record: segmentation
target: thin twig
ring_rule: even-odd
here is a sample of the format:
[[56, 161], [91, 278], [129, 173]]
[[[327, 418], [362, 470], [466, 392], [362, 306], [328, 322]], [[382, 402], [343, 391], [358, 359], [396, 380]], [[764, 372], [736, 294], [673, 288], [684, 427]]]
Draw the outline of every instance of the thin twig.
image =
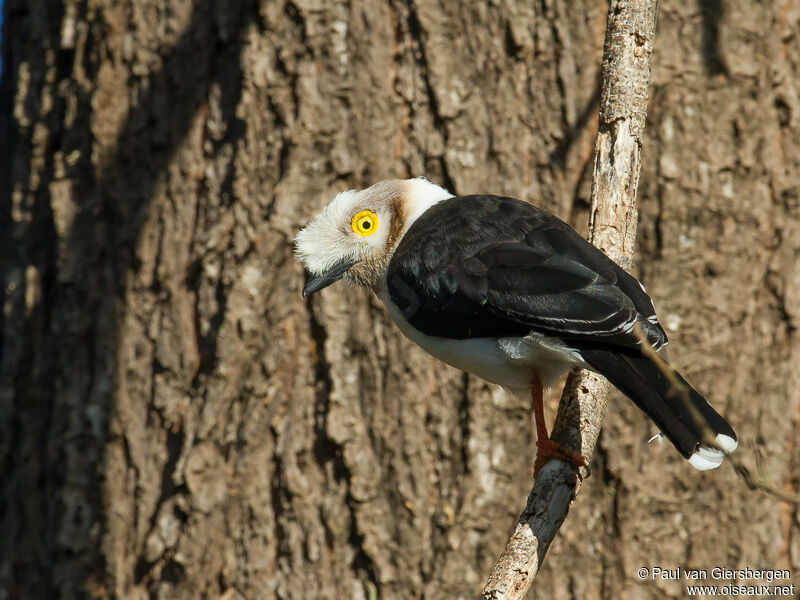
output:
[[716, 436], [699, 410], [691, 401], [690, 389], [681, 379], [676, 372], [655, 350], [649, 343], [640, 326], [636, 322], [633, 332], [640, 342], [640, 349], [642, 354], [651, 360], [667, 379], [675, 393], [678, 394], [694, 422], [700, 428], [703, 444], [719, 450], [729, 456], [729, 454], [716, 443]]
[[800, 495], [789, 494], [769, 483], [764, 476], [757, 477], [739, 460], [738, 455], [728, 452], [716, 443], [716, 436], [706, 420], [691, 400], [689, 388], [677, 375], [676, 371], [652, 348], [638, 324], [634, 328], [634, 333], [640, 341], [642, 354], [651, 359], [667, 379], [681, 399], [695, 423], [701, 431], [703, 443], [723, 452], [736, 473], [752, 491], [762, 491], [785, 503], [800, 507]]

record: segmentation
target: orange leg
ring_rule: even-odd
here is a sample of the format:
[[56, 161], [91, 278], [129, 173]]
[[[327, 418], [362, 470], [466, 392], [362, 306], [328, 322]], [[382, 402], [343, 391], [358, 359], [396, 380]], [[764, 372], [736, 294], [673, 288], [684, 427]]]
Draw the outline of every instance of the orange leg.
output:
[[531, 390], [533, 408], [537, 431], [537, 454], [534, 466], [534, 476], [537, 476], [541, 468], [552, 458], [558, 458], [579, 467], [586, 464], [584, 457], [579, 453], [563, 448], [549, 437], [544, 417], [543, 400], [543, 389], [538, 375], [534, 374]]

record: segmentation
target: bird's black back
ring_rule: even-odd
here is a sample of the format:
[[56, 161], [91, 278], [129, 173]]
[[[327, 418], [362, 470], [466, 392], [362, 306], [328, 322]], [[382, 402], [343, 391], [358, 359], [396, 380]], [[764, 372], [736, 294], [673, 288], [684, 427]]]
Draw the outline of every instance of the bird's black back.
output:
[[632, 330], [634, 322], [639, 325], [650, 343], [658, 348], [666, 344], [666, 335], [656, 319], [652, 302], [638, 282], [564, 222], [548, 212], [513, 198], [488, 195], [454, 197], [436, 204], [413, 223], [396, 248], [387, 270], [387, 285], [390, 298], [413, 327], [428, 335], [456, 339], [484, 337], [524, 336], [534, 331], [572, 341], [577, 346], [598, 344], [632, 348], [639, 344]]

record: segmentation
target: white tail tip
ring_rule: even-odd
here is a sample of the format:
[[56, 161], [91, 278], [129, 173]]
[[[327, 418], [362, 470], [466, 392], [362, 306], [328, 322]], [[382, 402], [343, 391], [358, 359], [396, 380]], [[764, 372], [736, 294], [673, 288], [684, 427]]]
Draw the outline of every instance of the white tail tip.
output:
[[691, 465], [697, 469], [703, 471], [718, 468], [722, 463], [726, 453], [732, 453], [737, 447], [739, 443], [728, 435], [718, 434], [715, 440], [719, 448], [713, 448], [709, 446], [701, 444], [688, 460]]

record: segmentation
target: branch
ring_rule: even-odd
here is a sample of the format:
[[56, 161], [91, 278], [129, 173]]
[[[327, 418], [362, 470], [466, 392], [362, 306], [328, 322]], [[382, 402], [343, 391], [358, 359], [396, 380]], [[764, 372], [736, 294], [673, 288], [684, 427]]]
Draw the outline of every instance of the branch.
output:
[[[595, 147], [589, 240], [624, 268], [631, 269], [638, 216], [635, 201], [641, 164], [640, 153], [647, 107], [650, 60], [654, 44], [657, 0], [611, 0], [608, 15], [601, 77], [602, 81], [599, 126]], [[515, 530], [495, 566], [483, 591], [483, 599], [502, 600], [523, 599], [538, 572], [541, 563], [588, 471], [557, 460], [552, 460], [540, 470]], [[585, 371], [570, 374], [561, 399], [552, 437], [565, 448], [579, 448], [587, 463], [591, 461], [605, 411], [609, 385], [601, 376]]]

